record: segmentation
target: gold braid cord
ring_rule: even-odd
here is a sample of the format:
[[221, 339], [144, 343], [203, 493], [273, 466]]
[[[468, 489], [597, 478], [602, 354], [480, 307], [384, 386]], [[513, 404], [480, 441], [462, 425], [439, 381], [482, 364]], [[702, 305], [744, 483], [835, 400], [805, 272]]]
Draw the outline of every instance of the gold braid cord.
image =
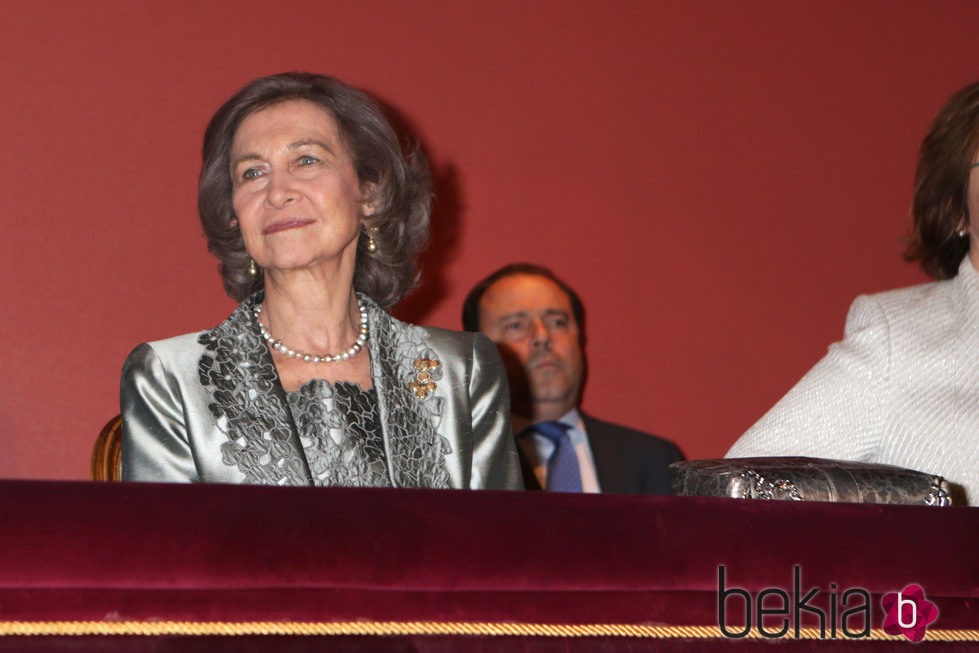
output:
[[[96, 635], [143, 636], [240, 636], [251, 635], [334, 636], [343, 635], [366, 636], [442, 636], [446, 635], [481, 636], [560, 637], [564, 638], [611, 637], [659, 639], [722, 639], [724, 635], [717, 626], [686, 626], [611, 624], [554, 624], [463, 622], [285, 622], [263, 621], [241, 622], [155, 621], [0, 621], [0, 636], [87, 636]], [[933, 629], [927, 631], [923, 641], [968, 642], [979, 641], [979, 629]], [[872, 629], [870, 636], [862, 639], [904, 641], [905, 637], [888, 635], [879, 629]], [[820, 630], [815, 628], [801, 628], [798, 639], [820, 639]], [[752, 639], [763, 639], [754, 628], [747, 636]]]

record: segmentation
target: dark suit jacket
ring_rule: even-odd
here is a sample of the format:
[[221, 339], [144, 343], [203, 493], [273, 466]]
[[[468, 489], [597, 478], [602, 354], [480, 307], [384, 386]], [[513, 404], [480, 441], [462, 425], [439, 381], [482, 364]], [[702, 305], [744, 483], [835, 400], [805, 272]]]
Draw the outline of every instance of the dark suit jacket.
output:
[[[672, 494], [668, 465], [684, 459], [675, 444], [663, 438], [593, 418], [581, 413], [602, 493], [637, 494]], [[518, 446], [525, 488], [529, 490], [542, 490], [531, 466]]]

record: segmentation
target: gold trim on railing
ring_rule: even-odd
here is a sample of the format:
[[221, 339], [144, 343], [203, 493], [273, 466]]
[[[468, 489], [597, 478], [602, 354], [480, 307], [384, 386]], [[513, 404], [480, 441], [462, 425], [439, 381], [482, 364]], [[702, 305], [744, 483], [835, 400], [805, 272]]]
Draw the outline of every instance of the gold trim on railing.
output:
[[[150, 636], [184, 635], [189, 636], [299, 635], [304, 636], [327, 636], [350, 635], [360, 636], [433, 635], [551, 637], [612, 637], [670, 639], [722, 639], [724, 635], [717, 626], [688, 626], [609, 624], [560, 624], [469, 622], [379, 622], [367, 621], [337, 622], [287, 622], [263, 621], [229, 622], [173, 621], [0, 621], [0, 636], [78, 636], [95, 635]], [[924, 641], [979, 641], [979, 629], [933, 629], [926, 632]], [[904, 637], [888, 635], [879, 629], [873, 629], [869, 637], [861, 639], [906, 641]], [[798, 639], [820, 639], [820, 631], [816, 628], [801, 628]], [[753, 629], [747, 638], [762, 639], [761, 635]]]

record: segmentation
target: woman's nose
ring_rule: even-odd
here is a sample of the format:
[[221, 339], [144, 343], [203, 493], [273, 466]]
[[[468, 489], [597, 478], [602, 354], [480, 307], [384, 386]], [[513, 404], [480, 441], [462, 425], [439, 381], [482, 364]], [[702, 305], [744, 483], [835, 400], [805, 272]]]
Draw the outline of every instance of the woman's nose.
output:
[[266, 202], [272, 207], [280, 209], [286, 206], [298, 198], [298, 193], [290, 182], [287, 175], [277, 174], [271, 174], [269, 182], [268, 191], [266, 195]]

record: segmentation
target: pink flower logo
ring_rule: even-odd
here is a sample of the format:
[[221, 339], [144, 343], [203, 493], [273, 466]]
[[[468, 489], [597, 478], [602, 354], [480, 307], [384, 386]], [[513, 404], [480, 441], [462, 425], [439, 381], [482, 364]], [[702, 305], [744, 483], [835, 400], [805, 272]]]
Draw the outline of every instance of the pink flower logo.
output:
[[910, 584], [900, 592], [893, 592], [885, 595], [882, 599], [882, 605], [886, 613], [883, 629], [888, 635], [895, 635], [902, 634], [912, 642], [917, 642], [923, 639], [928, 626], [937, 620], [939, 612], [935, 604], [927, 600], [921, 587], [916, 584]]

